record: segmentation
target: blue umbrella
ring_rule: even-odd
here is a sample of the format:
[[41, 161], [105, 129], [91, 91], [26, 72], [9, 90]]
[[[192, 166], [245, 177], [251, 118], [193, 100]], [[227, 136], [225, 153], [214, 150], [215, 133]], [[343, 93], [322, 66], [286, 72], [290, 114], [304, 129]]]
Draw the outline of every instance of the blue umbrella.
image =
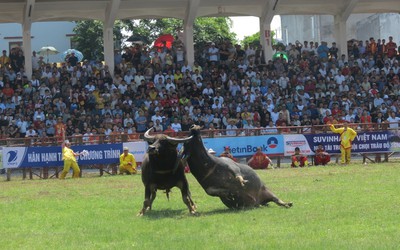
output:
[[78, 58], [78, 62], [82, 61], [83, 57], [83, 56], [82, 52], [79, 51], [75, 49], [69, 49], [65, 51], [64, 51], [61, 56], [61, 60], [64, 62], [65, 62], [67, 57], [73, 53], [74, 53], [77, 58]]

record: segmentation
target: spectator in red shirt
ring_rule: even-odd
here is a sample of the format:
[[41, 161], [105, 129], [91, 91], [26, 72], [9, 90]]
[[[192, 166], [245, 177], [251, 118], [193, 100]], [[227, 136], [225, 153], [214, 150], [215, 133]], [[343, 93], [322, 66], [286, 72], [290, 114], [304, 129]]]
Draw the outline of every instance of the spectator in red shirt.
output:
[[257, 147], [257, 150], [255, 154], [251, 157], [247, 163], [248, 165], [254, 169], [267, 169], [269, 165], [270, 163], [272, 168], [273, 166], [271, 159], [266, 155], [266, 154], [262, 152], [261, 147]]
[[10, 98], [14, 95], [14, 91], [10, 86], [8, 83], [6, 83], [4, 88], [3, 88], [2, 92], [6, 97], [10, 97]]
[[372, 119], [371, 117], [365, 109], [362, 113], [362, 115], [360, 119], [360, 120], [363, 125], [362, 124], [363, 128], [364, 129], [371, 129], [372, 127]]
[[348, 68], [348, 64], [349, 63], [345, 62], [344, 66], [341, 71], [343, 76], [347, 76], [349, 75], [351, 71], [349, 67]]
[[226, 157], [231, 159], [235, 161], [237, 161], [237, 159], [233, 157], [233, 155], [231, 153], [230, 148], [229, 146], [225, 146], [224, 149], [224, 150], [220, 155], [219, 157]]
[[333, 116], [334, 116], [341, 113], [341, 109], [340, 111], [339, 106], [336, 102], [334, 105], [333, 103], [333, 107], [331, 112]]
[[319, 144], [317, 150], [315, 152], [315, 165], [325, 165], [329, 163], [330, 161], [330, 156], [325, 150], [322, 144]]
[[385, 53], [387, 53], [387, 56], [390, 58], [394, 58], [392, 57], [396, 56], [397, 52], [396, 50], [397, 46], [395, 42], [393, 42], [393, 37], [391, 36], [389, 36], [389, 41], [386, 45], [386, 49]]
[[292, 155], [292, 162], [291, 166], [292, 168], [299, 167], [303, 167], [308, 166], [308, 161], [307, 156], [301, 154], [300, 152], [300, 148], [296, 146], [294, 155]]

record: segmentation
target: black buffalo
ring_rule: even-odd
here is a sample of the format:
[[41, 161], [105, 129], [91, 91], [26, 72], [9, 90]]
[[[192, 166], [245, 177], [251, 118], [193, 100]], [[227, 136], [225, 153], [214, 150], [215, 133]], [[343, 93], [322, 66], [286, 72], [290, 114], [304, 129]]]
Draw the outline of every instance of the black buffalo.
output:
[[148, 133], [153, 129], [149, 129], [144, 135], [144, 140], [149, 143], [149, 147], [142, 163], [142, 181], [145, 187], [145, 198], [142, 209], [138, 215], [142, 216], [147, 210], [151, 210], [152, 204], [156, 196], [156, 190], [166, 190], [167, 196], [168, 198], [170, 190], [174, 187], [178, 187], [181, 191], [183, 201], [187, 206], [191, 214], [195, 214], [195, 205], [191, 198], [189, 187], [184, 171], [184, 166], [181, 159], [178, 157], [177, 150], [177, 146], [179, 143], [183, 143], [191, 139], [191, 137], [179, 139], [174, 138], [161, 134], [159, 134], [152, 136]]
[[293, 204], [284, 202], [274, 195], [264, 184], [253, 169], [246, 165], [238, 163], [228, 158], [224, 157], [219, 158], [209, 154], [204, 146], [200, 133], [200, 127], [196, 125], [191, 127], [192, 139], [184, 143], [184, 154], [189, 166], [191, 172], [209, 196], [218, 196], [224, 204], [229, 208], [237, 209], [255, 207], [266, 204], [272, 201], [281, 206], [288, 208]]

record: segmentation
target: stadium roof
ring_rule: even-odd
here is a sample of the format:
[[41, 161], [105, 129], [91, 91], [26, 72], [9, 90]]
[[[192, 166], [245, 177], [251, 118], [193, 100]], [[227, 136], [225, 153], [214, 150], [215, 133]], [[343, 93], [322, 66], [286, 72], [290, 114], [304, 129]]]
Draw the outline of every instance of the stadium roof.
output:
[[315, 14], [338, 15], [348, 15], [352, 13], [400, 13], [400, 7], [399, 0], [336, 0], [332, 1], [320, 0], [0, 0], [0, 23], [22, 23], [28, 18], [30, 22], [51, 21], [69, 21], [91, 19], [106, 21], [110, 19], [134, 19], [155, 18], [172, 17], [182, 19], [206, 16], [253, 16], [262, 17], [268, 8], [272, 10], [274, 15], [292, 15]]

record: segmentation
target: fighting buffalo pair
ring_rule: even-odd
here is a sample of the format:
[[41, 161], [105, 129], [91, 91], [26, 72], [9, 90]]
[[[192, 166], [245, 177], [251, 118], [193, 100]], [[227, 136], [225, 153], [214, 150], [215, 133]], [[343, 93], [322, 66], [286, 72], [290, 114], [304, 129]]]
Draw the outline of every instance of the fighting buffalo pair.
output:
[[[187, 180], [184, 171], [184, 162], [188, 164], [191, 172], [203, 188], [208, 195], [219, 197], [228, 208], [237, 209], [263, 206], [272, 201], [281, 206], [288, 208], [293, 204], [284, 202], [274, 195], [264, 184], [253, 169], [247, 165], [238, 163], [228, 158], [224, 157], [220, 158], [213, 155], [209, 154], [203, 144], [199, 126], [193, 125], [190, 130], [190, 136], [185, 138], [175, 138], [162, 134], [150, 135], [151, 128], [145, 133], [144, 138], [150, 145], [142, 163], [142, 180], [145, 187], [145, 200], [139, 215], [143, 215], [146, 211], [151, 209], [157, 190], [165, 190], [168, 196], [171, 188], [178, 187], [181, 191], [183, 200], [192, 215], [196, 213], [196, 207], [191, 197]], [[177, 147], [179, 143], [183, 143], [183, 150], [178, 154]]]

